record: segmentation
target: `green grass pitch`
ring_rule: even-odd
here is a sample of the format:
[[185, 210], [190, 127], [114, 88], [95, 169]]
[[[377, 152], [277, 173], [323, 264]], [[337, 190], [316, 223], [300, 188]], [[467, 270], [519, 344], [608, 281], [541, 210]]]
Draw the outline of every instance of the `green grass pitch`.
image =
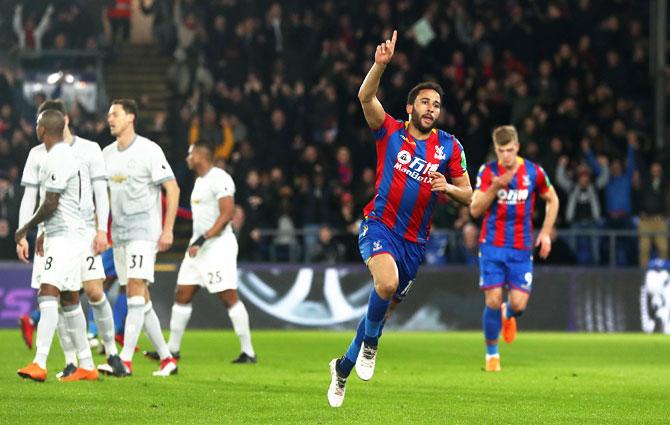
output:
[[[61, 368], [63, 359], [57, 341], [52, 347], [47, 383], [21, 381], [15, 371], [33, 359], [21, 341], [18, 330], [0, 331], [3, 360], [0, 366], [0, 424], [146, 423], [291, 424], [452, 424], [604, 424], [666, 424], [670, 422], [670, 337], [661, 335], [621, 334], [611, 335], [595, 334], [520, 333], [513, 345], [501, 345], [502, 373], [483, 373], [483, 346], [481, 333], [472, 332], [414, 333], [388, 332], [382, 337], [375, 376], [370, 382], [359, 381], [354, 371], [349, 380], [344, 404], [339, 410], [328, 407], [325, 393], [329, 383], [328, 361], [346, 348], [353, 332], [255, 331], [252, 336], [260, 361], [255, 365], [233, 365], [229, 362], [240, 353], [237, 339], [231, 331], [188, 331], [184, 339], [179, 375], [167, 378], [151, 377], [157, 366], [138, 354], [134, 359], [134, 377], [120, 379], [106, 378], [99, 382], [59, 383], [54, 375]], [[150, 343], [143, 337], [140, 342], [144, 348]]]

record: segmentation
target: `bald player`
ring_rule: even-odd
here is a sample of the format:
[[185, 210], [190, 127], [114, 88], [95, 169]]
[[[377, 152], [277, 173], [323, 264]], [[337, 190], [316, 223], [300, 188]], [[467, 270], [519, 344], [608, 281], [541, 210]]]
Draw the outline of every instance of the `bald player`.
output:
[[[195, 172], [197, 176], [191, 196], [191, 207], [193, 215], [193, 233], [186, 253], [179, 269], [175, 299], [172, 309], [168, 346], [174, 358], [179, 358], [181, 341], [192, 312], [192, 300], [196, 292], [202, 287], [219, 298], [226, 307], [234, 329], [240, 341], [241, 353], [233, 362], [237, 364], [256, 363], [256, 357], [251, 341], [248, 313], [243, 302], [238, 298], [237, 283], [237, 264], [238, 244], [230, 222], [233, 218], [235, 185], [231, 176], [224, 170], [213, 166], [213, 147], [205, 141], [200, 140], [190, 146], [187, 161], [188, 167]], [[157, 352], [144, 352], [145, 356], [156, 360], [160, 357]]]
[[63, 141], [65, 118], [61, 111], [47, 110], [38, 115], [36, 132], [39, 141], [44, 144], [47, 153], [44, 165], [40, 170], [39, 178], [41, 205], [32, 217], [16, 231], [15, 237], [19, 259], [28, 262], [29, 247], [26, 237], [28, 231], [40, 223], [44, 222], [44, 266], [39, 278], [41, 282], [38, 294], [38, 301], [41, 317], [37, 330], [35, 359], [29, 365], [17, 371], [20, 377], [39, 381], [46, 380], [47, 371], [46, 363], [58, 321], [59, 301], [63, 312], [64, 320], [79, 358], [79, 366], [74, 373], [60, 379], [63, 381], [98, 380], [98, 373], [94, 365], [86, 334], [86, 320], [78, 298], [81, 285], [81, 258], [86, 249], [85, 228], [81, 219], [80, 210], [81, 173], [79, 165], [71, 147]]

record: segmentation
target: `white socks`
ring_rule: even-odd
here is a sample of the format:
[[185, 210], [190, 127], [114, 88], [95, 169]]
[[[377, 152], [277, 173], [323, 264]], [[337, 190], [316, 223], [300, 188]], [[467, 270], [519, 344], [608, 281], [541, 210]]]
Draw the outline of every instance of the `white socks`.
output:
[[36, 354], [34, 360], [41, 368], [46, 369], [46, 363], [58, 321], [58, 301], [56, 297], [50, 296], [39, 296], [38, 300], [41, 317], [37, 327], [36, 344]]
[[93, 363], [91, 350], [87, 338], [87, 328], [86, 319], [80, 304], [65, 306], [63, 308], [63, 315], [65, 319], [67, 328], [68, 329], [79, 359], [79, 367], [88, 370], [93, 370], [95, 367]]
[[255, 353], [251, 342], [249, 322], [249, 317], [246, 308], [240, 299], [237, 303], [228, 309], [228, 314], [231, 320], [235, 332], [239, 338], [242, 352], [243, 352], [252, 357], [255, 357]]
[[124, 345], [121, 351], [120, 356], [123, 361], [132, 361], [133, 355], [142, 329], [144, 325], [145, 313], [145, 306], [146, 304], [144, 296], [133, 296], [128, 298], [128, 311], [125, 324], [124, 339]]
[[106, 356], [116, 355], [118, 353], [114, 338], [114, 329], [113, 312], [107, 297], [103, 294], [102, 299], [96, 303], [91, 301], [89, 302], [93, 309], [95, 323], [98, 329], [98, 333], [102, 337]]
[[176, 303], [172, 307], [172, 311], [170, 323], [170, 334], [168, 344], [169, 350], [174, 353], [180, 351], [180, 346], [184, 333], [192, 312], [192, 304], [180, 304]]
[[152, 306], [152, 302], [150, 300], [144, 309], [144, 330], [153, 345], [156, 349], [161, 360], [171, 357], [171, 355], [162, 333], [159, 320]]
[[57, 332], [59, 339], [60, 344], [65, 356], [65, 364], [72, 364], [76, 366], [78, 365], [75, 345], [67, 328], [66, 320], [63, 314], [63, 310], [59, 308], [58, 313], [58, 319]]

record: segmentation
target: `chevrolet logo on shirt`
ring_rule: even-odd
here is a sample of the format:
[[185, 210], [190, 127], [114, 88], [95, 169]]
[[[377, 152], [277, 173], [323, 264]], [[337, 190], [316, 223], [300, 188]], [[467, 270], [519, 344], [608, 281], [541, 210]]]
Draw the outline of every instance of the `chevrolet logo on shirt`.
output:
[[110, 177], [110, 180], [115, 183], [123, 183], [126, 179], [127, 181], [127, 176], [118, 174]]
[[192, 199], [191, 202], [192, 204], [196, 204], [196, 205], [200, 203], [202, 201], [199, 199]]

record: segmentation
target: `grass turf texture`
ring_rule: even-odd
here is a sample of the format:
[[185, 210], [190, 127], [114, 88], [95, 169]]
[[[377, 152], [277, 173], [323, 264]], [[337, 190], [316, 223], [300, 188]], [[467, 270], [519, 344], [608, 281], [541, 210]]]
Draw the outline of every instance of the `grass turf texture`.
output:
[[[606, 423], [667, 424], [670, 416], [670, 337], [661, 335], [620, 334], [616, 335], [521, 333], [513, 345], [501, 345], [502, 373], [483, 373], [484, 349], [481, 334], [472, 332], [429, 333], [386, 333], [381, 341], [375, 377], [369, 382], [360, 381], [353, 370], [348, 383], [344, 405], [338, 409], [328, 407], [326, 393], [329, 382], [328, 361], [344, 351], [354, 332], [254, 331], [253, 340], [260, 359], [257, 365], [233, 365], [229, 362], [239, 354], [237, 337], [230, 331], [188, 331], [184, 339], [179, 375], [167, 378], [150, 376], [158, 365], [136, 354], [134, 361], [134, 377], [121, 379], [104, 378], [102, 382], [59, 383], [54, 376], [64, 363], [57, 341], [52, 346], [47, 383], [22, 381], [15, 371], [32, 360], [32, 355], [21, 342], [18, 330], [2, 330], [0, 339], [4, 360], [0, 368], [0, 424], [113, 423], [169, 423], [312, 424], [367, 423], [401, 424], [412, 423], [468, 423], [535, 424], [540, 423], [601, 424]], [[140, 342], [144, 349], [150, 346], [144, 336]]]

